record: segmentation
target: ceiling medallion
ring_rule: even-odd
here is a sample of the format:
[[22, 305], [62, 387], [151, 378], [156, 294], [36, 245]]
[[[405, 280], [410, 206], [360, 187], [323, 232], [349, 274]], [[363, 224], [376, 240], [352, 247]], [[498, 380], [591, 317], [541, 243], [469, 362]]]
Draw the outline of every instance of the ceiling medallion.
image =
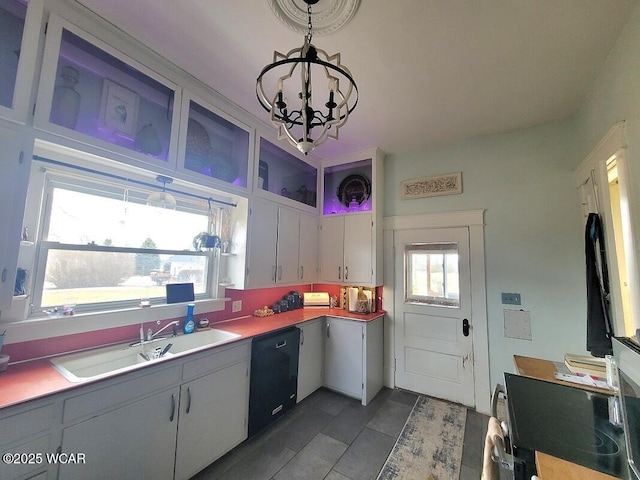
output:
[[[338, 30], [349, 22], [355, 14], [358, 8], [360, 0], [319, 0], [314, 6], [312, 15], [313, 29], [315, 35], [325, 35], [330, 34]], [[307, 6], [305, 0], [266, 0], [274, 15], [285, 25], [297, 33], [306, 34], [308, 25]]]

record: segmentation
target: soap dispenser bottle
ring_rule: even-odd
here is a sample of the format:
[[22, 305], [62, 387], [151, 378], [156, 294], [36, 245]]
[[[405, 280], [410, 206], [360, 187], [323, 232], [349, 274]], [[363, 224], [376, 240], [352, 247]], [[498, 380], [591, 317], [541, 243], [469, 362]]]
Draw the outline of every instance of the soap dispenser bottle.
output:
[[183, 331], [186, 335], [194, 332], [195, 328], [194, 314], [194, 310], [195, 304], [191, 303], [187, 305], [187, 315], [183, 325]]

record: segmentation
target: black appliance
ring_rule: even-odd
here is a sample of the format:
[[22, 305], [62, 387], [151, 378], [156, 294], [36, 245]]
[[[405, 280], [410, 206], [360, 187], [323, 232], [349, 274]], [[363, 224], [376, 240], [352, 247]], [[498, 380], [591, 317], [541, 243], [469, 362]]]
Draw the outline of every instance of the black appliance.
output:
[[294, 406], [297, 401], [297, 383], [300, 330], [294, 326], [254, 338], [252, 342], [248, 436], [254, 435]]
[[638, 342], [638, 336], [631, 338], [613, 338], [612, 344], [614, 355], [617, 377], [617, 384], [619, 388], [619, 396], [626, 438], [626, 444], [628, 456], [628, 461], [631, 473], [630, 478], [640, 480], [640, 346]]
[[614, 397], [556, 383], [505, 373], [505, 379], [511, 448], [514, 459], [514, 479], [519, 480], [530, 480], [532, 475], [537, 474], [535, 466], [535, 450], [620, 478], [629, 478], [623, 428], [609, 419], [609, 406]]

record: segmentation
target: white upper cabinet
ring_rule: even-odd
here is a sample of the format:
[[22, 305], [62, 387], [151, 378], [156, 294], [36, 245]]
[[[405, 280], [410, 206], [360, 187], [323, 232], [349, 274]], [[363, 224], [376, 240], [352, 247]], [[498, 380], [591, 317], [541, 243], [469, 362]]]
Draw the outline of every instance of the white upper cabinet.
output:
[[376, 148], [342, 157], [322, 160], [322, 191], [319, 248], [319, 280], [333, 283], [377, 286], [382, 284], [382, 187], [383, 153]]
[[320, 230], [319, 275], [321, 281], [346, 284], [374, 285], [373, 259], [376, 255], [373, 246], [373, 227], [371, 214], [365, 214], [346, 216], [331, 216], [322, 218]]
[[300, 239], [298, 276], [300, 283], [314, 283], [317, 279], [319, 246], [319, 239], [318, 216], [300, 213], [300, 222], [299, 227]]
[[39, 41], [43, 27], [43, 0], [32, 0], [28, 2], [21, 0], [1, 0], [0, 6], [0, 66], [0, 116], [26, 124], [30, 111], [31, 99], [34, 89], [33, 85]]
[[52, 13], [49, 19], [39, 91], [37, 98], [34, 125], [57, 135], [121, 155], [142, 166], [150, 164], [164, 169], [176, 170], [177, 137], [181, 100], [181, 89], [174, 83], [137, 61], [127, 56], [113, 46]]
[[300, 282], [299, 277], [300, 225], [300, 213], [296, 210], [269, 202], [261, 200], [254, 200], [250, 209], [249, 222], [248, 263], [246, 286], [249, 288], [266, 287], [277, 285], [292, 285]]
[[18, 256], [23, 230], [22, 224], [32, 152], [32, 140], [26, 132], [26, 127], [0, 122], [0, 162], [2, 174], [0, 178], [0, 312], [0, 318], [6, 317], [11, 308], [15, 288], [16, 272]]
[[201, 182], [237, 187], [246, 190], [248, 186], [249, 159], [250, 145], [253, 145], [253, 134], [251, 128], [238, 120], [226, 114], [204, 100], [184, 91], [182, 102], [182, 114], [178, 152], [178, 170], [190, 176], [194, 176]]

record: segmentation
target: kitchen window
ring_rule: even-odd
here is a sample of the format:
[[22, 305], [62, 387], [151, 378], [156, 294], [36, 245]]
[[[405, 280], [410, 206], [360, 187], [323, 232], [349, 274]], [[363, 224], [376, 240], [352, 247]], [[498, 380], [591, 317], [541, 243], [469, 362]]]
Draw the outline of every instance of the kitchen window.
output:
[[172, 193], [177, 201], [176, 210], [146, 205], [147, 196], [155, 190], [106, 178], [50, 169], [45, 174], [40, 232], [36, 239], [37, 253], [33, 290], [33, 313], [67, 314], [110, 310], [140, 306], [141, 301], [162, 305], [166, 300], [166, 283], [193, 283], [196, 298], [215, 298], [217, 265], [216, 249], [205, 249], [199, 241], [221, 211], [204, 200]]
[[430, 243], [426, 244], [415, 244], [407, 245], [405, 249], [406, 273], [406, 283], [405, 300], [409, 303], [423, 303], [438, 306], [459, 307], [459, 278], [458, 245], [454, 243]]

